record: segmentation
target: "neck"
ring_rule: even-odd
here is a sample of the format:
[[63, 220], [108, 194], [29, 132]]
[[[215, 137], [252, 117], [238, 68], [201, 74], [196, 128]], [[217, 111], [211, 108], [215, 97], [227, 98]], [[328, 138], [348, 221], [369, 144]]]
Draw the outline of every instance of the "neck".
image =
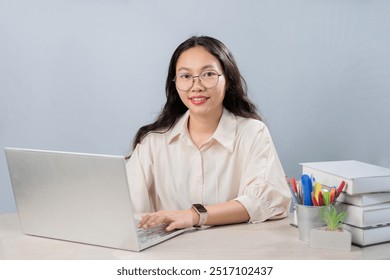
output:
[[204, 115], [190, 115], [188, 126], [188, 130], [193, 142], [198, 148], [212, 136], [217, 128], [222, 114], [222, 110], [216, 114], [204, 116]]

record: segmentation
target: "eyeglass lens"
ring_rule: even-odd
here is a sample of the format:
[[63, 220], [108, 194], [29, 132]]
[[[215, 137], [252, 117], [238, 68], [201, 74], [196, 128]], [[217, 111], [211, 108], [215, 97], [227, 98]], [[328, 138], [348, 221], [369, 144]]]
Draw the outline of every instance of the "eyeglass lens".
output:
[[181, 73], [177, 74], [174, 80], [178, 89], [185, 91], [185, 90], [189, 90], [193, 85], [195, 81], [195, 78], [199, 78], [202, 83], [203, 86], [207, 88], [212, 88], [217, 86], [219, 79], [219, 77], [223, 74], [219, 74], [215, 71], [211, 71], [209, 70], [207, 71], [201, 72], [198, 76], [194, 76], [189, 73]]

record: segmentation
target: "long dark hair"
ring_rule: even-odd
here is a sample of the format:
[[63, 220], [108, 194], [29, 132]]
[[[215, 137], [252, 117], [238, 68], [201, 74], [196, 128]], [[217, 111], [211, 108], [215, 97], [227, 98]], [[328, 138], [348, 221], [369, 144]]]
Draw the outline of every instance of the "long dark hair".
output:
[[183, 103], [180, 98], [173, 80], [176, 75], [176, 64], [181, 54], [185, 51], [196, 46], [202, 46], [218, 59], [223, 68], [224, 73], [226, 80], [226, 91], [223, 103], [224, 107], [235, 115], [247, 118], [251, 118], [261, 120], [260, 116], [255, 105], [248, 99], [246, 82], [241, 75], [233, 56], [227, 47], [220, 41], [214, 38], [206, 36], [193, 36], [188, 39], [179, 45], [173, 54], [170, 61], [165, 89], [167, 99], [165, 104], [156, 121], [140, 128], [134, 138], [132, 147], [134, 151], [137, 144], [141, 142], [143, 138], [150, 132], [161, 131], [165, 132], [169, 130], [182, 115], [187, 111], [187, 107]]

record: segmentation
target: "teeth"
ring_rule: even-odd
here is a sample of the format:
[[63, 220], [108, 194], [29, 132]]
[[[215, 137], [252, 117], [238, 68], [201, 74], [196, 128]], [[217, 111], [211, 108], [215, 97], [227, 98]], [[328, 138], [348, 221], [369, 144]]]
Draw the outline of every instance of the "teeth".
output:
[[198, 101], [196, 102], [206, 100], [206, 98], [202, 97], [197, 98], [199, 97], [195, 98], [191, 98], [193, 99], [191, 100]]

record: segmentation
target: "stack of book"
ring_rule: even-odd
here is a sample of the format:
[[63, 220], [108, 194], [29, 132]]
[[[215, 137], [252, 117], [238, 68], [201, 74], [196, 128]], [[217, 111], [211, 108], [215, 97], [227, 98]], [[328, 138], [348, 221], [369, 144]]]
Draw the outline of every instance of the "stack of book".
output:
[[390, 242], [390, 169], [374, 165], [352, 160], [346, 161], [337, 161], [317, 162], [301, 163], [302, 167], [302, 173], [312, 175], [316, 181], [328, 187], [337, 186], [344, 180], [347, 184], [342, 193], [337, 199], [337, 207], [341, 210], [345, 210], [348, 215], [344, 222], [343, 227], [351, 232], [353, 244], [361, 247], [386, 242]]

